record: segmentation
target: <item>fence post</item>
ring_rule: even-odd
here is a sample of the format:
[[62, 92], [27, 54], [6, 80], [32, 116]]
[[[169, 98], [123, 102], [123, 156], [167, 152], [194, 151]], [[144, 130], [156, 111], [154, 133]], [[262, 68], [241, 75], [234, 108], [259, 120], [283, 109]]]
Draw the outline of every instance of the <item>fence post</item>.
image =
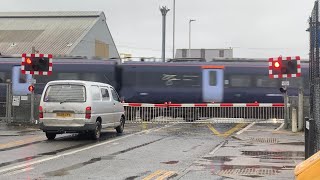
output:
[[296, 109], [294, 106], [292, 109], [292, 132], [297, 132], [297, 116]]
[[301, 88], [299, 88], [298, 103], [298, 129], [296, 130], [301, 131], [303, 130], [303, 114], [304, 104], [303, 99], [304, 101], [303, 93], [303, 89]]

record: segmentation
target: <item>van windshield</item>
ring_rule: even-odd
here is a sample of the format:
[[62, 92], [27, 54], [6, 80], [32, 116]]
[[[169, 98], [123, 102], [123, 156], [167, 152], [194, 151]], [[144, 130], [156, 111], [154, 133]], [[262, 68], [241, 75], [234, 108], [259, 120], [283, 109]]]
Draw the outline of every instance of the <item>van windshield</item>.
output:
[[58, 102], [62, 103], [67, 102], [85, 102], [86, 100], [86, 98], [85, 87], [82, 85], [60, 84], [58, 85], [50, 85], [47, 89], [45, 93], [44, 100], [44, 102]]

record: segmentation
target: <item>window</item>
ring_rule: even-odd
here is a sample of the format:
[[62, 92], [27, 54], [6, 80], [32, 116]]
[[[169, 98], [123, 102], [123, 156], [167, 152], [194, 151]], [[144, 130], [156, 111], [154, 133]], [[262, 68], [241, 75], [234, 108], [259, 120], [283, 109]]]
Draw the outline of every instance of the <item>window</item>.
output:
[[22, 74], [20, 70], [19, 75], [19, 83], [27, 83], [27, 78], [26, 74]]
[[110, 97], [109, 92], [107, 88], [101, 88], [102, 100], [105, 101], [109, 101], [110, 99]]
[[4, 72], [0, 72], [0, 83], [4, 83], [5, 81], [5, 73]]
[[267, 76], [259, 76], [261, 77], [257, 77], [256, 80], [256, 87], [278, 87], [278, 80], [276, 79], [271, 79]]
[[230, 76], [230, 86], [233, 87], [250, 87], [251, 85], [251, 80], [249, 75], [234, 75]]
[[209, 85], [212, 86], [216, 86], [217, 84], [217, 75], [216, 71], [210, 71], [209, 74]]
[[58, 84], [60, 85], [52, 85], [47, 88], [44, 99], [45, 102], [85, 102], [86, 100], [85, 91], [85, 87], [81, 85], [77, 85], [63, 84], [64, 85]]
[[80, 78], [78, 73], [58, 73], [57, 75], [57, 79], [60, 80], [79, 80]]
[[114, 89], [111, 89], [111, 92], [114, 100], [120, 102], [120, 99], [118, 95]]
[[219, 50], [219, 57], [224, 57], [224, 50]]
[[91, 86], [91, 90], [92, 100], [95, 101], [101, 101], [101, 99], [100, 90], [98, 86]]

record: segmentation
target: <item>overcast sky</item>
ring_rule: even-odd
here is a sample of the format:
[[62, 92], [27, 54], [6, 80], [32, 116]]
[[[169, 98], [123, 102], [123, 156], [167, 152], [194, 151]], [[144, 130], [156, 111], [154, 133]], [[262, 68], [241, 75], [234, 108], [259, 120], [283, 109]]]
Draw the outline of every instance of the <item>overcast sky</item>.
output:
[[[299, 55], [307, 59], [309, 48], [309, 36], [306, 30], [308, 26], [308, 19], [314, 4], [314, 0], [176, 0], [176, 25], [175, 48], [188, 48], [188, 22], [191, 18], [197, 20], [192, 25], [192, 48], [205, 48], [209, 49], [234, 47], [234, 57], [263, 58], [283, 56], [294, 56]], [[107, 18], [107, 23], [118, 49], [119, 53], [129, 53], [134, 56], [155, 57], [161, 57], [162, 21], [159, 6], [167, 6], [170, 10], [167, 15], [167, 25], [166, 54], [168, 58], [172, 58], [173, 36], [173, 0], [1, 0], [0, 11], [81, 11], [85, 10], [92, 11], [104, 11]]]

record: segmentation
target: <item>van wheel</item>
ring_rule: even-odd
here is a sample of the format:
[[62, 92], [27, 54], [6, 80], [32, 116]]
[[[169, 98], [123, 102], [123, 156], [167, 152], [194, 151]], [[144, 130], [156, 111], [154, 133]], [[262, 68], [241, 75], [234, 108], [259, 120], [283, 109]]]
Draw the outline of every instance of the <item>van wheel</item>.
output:
[[48, 140], [54, 140], [56, 136], [56, 134], [54, 133], [50, 133], [46, 132], [46, 136]]
[[95, 130], [92, 131], [91, 134], [92, 139], [95, 140], [99, 139], [101, 134], [101, 123], [98, 121], [96, 121], [96, 125]]
[[116, 127], [117, 134], [118, 133], [122, 133], [124, 129], [125, 120], [122, 116], [120, 120], [120, 125]]

